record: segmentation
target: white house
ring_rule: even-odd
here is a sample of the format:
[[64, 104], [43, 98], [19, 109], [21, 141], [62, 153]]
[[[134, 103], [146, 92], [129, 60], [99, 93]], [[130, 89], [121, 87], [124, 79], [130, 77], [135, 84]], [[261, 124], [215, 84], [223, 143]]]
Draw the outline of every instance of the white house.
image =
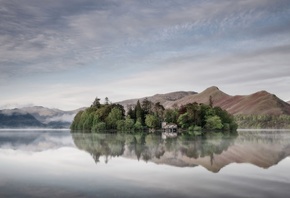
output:
[[170, 123], [162, 122], [162, 128], [164, 131], [165, 132], [169, 132], [174, 133], [172, 132], [177, 132], [177, 125], [173, 123]]

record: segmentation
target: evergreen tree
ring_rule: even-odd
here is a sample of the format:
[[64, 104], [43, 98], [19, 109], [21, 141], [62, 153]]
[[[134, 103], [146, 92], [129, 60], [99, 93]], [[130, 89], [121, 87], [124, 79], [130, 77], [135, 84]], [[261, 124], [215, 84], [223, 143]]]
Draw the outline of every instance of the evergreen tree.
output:
[[136, 122], [139, 121], [141, 125], [144, 125], [144, 115], [143, 110], [140, 104], [140, 101], [138, 100], [135, 108]]
[[153, 104], [152, 102], [147, 99], [149, 98], [145, 98], [142, 102], [142, 107], [144, 115], [149, 114], [152, 112], [152, 108]]
[[97, 96], [91, 106], [92, 107], [100, 108], [101, 107], [100, 100]]

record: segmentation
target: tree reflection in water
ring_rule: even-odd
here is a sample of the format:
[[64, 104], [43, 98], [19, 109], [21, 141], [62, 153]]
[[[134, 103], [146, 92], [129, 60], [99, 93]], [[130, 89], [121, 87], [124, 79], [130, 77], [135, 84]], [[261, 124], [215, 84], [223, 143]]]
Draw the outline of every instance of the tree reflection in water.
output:
[[283, 159], [290, 155], [290, 139], [289, 133], [281, 131], [262, 131], [256, 132], [245, 131], [235, 134], [209, 133], [203, 136], [197, 136], [191, 137], [182, 135], [175, 138], [162, 139], [161, 135], [139, 133], [141, 134], [113, 134], [109, 133], [105, 134], [72, 133], [75, 144], [79, 149], [86, 151], [92, 155], [97, 164], [101, 156], [105, 156], [105, 162], [108, 163], [109, 159], [113, 157], [120, 157], [141, 160], [158, 164], [165, 164], [178, 167], [192, 167], [200, 165], [213, 172], [218, 172], [227, 165], [233, 163], [249, 163], [262, 168], [268, 168], [278, 163]]
[[229, 147], [233, 143], [237, 136], [237, 134], [228, 134], [214, 133], [203, 136], [190, 137], [184, 136], [179, 136], [176, 138], [170, 138], [165, 140], [161, 138], [161, 135], [149, 134], [139, 133], [141, 134], [100, 134], [76, 133], [72, 133], [72, 136], [77, 147], [82, 150], [86, 151], [92, 155], [92, 156], [97, 164], [101, 156], [105, 156], [106, 164], [111, 157], [117, 157], [121, 156], [129, 158], [141, 159], [147, 162], [152, 161], [158, 163], [158, 161], [166, 161], [166, 156], [170, 155], [170, 161], [164, 163], [169, 165], [184, 166], [182, 162], [178, 163], [180, 157], [185, 156], [189, 158], [195, 158], [193, 159], [203, 158], [207, 156], [210, 157], [210, 162], [213, 163], [214, 159], [214, 154], [220, 154]]

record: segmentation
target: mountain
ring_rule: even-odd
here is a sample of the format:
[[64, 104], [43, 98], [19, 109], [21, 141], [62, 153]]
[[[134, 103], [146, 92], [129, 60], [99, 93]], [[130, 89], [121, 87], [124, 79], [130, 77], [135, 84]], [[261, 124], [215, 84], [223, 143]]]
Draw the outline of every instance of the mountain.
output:
[[157, 103], [155, 102], [160, 102], [165, 108], [169, 108], [173, 106], [175, 103], [177, 101], [187, 96], [191, 96], [197, 94], [197, 92], [191, 91], [177, 91], [179, 92], [174, 92], [163, 94], [158, 94], [151, 96], [140, 98], [125, 100], [117, 103], [122, 105], [126, 108], [133, 105], [137, 105], [136, 104], [138, 100], [141, 102], [146, 98], [152, 102]]
[[48, 108], [40, 106], [35, 106], [31, 107], [25, 107], [18, 110], [20, 110], [28, 113], [32, 115], [38, 120], [46, 124], [50, 123], [51, 122], [72, 122], [73, 119], [76, 113], [82, 109], [84, 108], [82, 108], [70, 111], [65, 111], [58, 109], [53, 108], [53, 109]]
[[5, 110], [0, 110], [0, 128], [24, 128], [28, 127], [35, 128], [40, 128], [45, 127], [45, 124], [42, 123], [34, 117], [31, 114], [20, 111], [14, 110], [9, 111]]
[[59, 109], [52, 109], [40, 106], [32, 106], [34, 107], [29, 107], [10, 109], [0, 110], [0, 127], [5, 128], [3, 127], [10, 128], [32, 127], [59, 128], [69, 128], [72, 121], [74, 117], [77, 112], [84, 108], [77, 109], [72, 111], [63, 111]]
[[[160, 94], [155, 95], [147, 98], [153, 102], [159, 102], [166, 108], [171, 108], [175, 105], [181, 106], [186, 104], [195, 102], [200, 103], [209, 104], [210, 98], [214, 106], [218, 106], [225, 110], [234, 115], [290, 115], [290, 104], [280, 99], [275, 95], [267, 92], [268, 91], [261, 91], [248, 95], [240, 95], [232, 96], [225, 93], [215, 86], [212, 86], [200, 93], [192, 92], [174, 92], [177, 93], [187, 93], [185, 94], [179, 94], [179, 97], [174, 100], [170, 100], [165, 97], [159, 98]], [[133, 100], [127, 100], [118, 103], [126, 106], [135, 105], [138, 98]], [[162, 94], [162, 96], [171, 95], [172, 93], [167, 94]], [[139, 100], [141, 101], [145, 98], [141, 98]]]

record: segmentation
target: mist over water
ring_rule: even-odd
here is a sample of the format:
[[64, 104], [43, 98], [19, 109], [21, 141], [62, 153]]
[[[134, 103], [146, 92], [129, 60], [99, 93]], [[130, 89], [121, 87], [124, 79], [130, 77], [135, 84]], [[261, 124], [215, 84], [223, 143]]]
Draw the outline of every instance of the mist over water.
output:
[[201, 137], [193, 137], [179, 136], [175, 138], [163, 139], [161, 135], [123, 134], [101, 134], [71, 133], [67, 130], [56, 131], [28, 130], [14, 130], [10, 131], [0, 130], [0, 197], [149, 197], [283, 197], [287, 197], [290, 183], [289, 169], [290, 165], [290, 131], [241, 131], [235, 135], [213, 134]]

